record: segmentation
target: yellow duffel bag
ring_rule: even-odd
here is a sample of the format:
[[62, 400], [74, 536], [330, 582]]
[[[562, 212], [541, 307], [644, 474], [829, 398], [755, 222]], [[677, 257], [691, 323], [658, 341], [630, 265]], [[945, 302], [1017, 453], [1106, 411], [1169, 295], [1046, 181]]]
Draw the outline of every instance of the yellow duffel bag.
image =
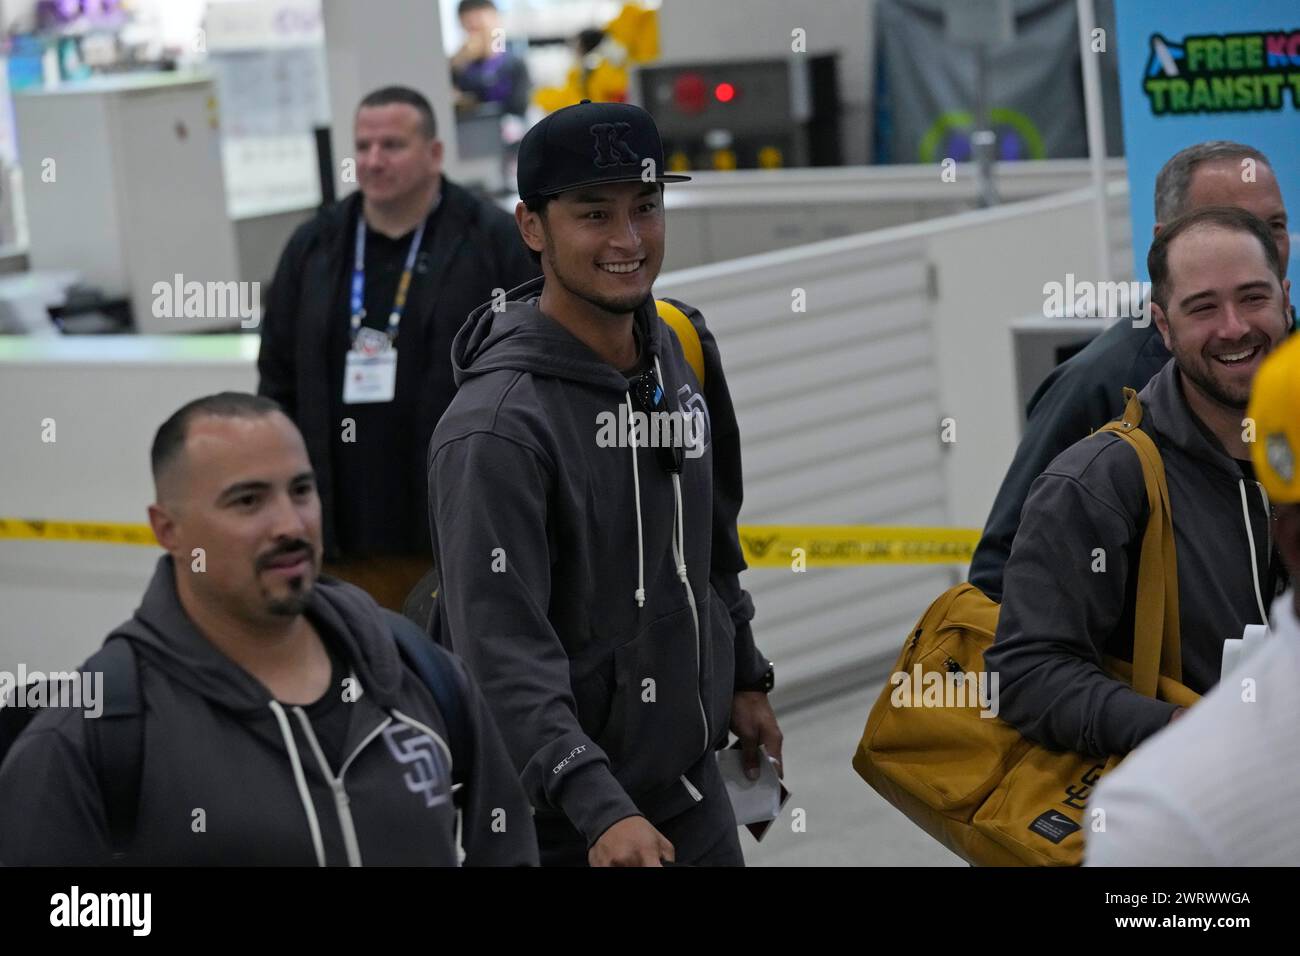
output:
[[[866, 782], [925, 831], [962, 858], [977, 865], [1076, 865], [1082, 862], [1086, 801], [1098, 779], [1119, 761], [1046, 748], [1023, 737], [1014, 727], [994, 716], [983, 716], [979, 695], [967, 687], [953, 699], [952, 691], [976, 677], [984, 688], [984, 651], [993, 644], [1000, 606], [966, 582], [947, 591], [934, 602], [913, 628], [895, 665], [895, 674], [905, 675], [910, 689], [923, 684], [948, 689], [948, 706], [896, 705], [894, 697], [903, 680], [890, 680], [872, 709], [852, 764]], [[1139, 563], [1133, 663], [1106, 657], [1107, 670], [1142, 694], [1190, 707], [1199, 697], [1181, 683], [1177, 564], [1167, 485], [1160, 455], [1150, 437], [1140, 429], [1142, 407], [1132, 389], [1124, 389], [1128, 403], [1123, 417], [1100, 431], [1117, 433], [1134, 448], [1141, 461], [1150, 507]]]

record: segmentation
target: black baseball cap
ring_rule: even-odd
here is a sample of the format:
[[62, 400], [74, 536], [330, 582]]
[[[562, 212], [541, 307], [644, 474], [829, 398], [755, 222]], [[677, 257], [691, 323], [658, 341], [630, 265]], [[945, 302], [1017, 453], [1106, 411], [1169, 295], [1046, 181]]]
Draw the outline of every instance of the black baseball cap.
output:
[[[641, 181], [664, 183], [690, 181], [690, 176], [664, 173], [663, 146], [653, 117], [642, 108], [626, 103], [595, 103], [584, 99], [578, 104], [560, 109], [543, 118], [527, 132], [519, 146], [517, 172], [519, 195], [526, 201], [555, 195], [582, 186], [618, 182]], [[650, 170], [656, 173], [652, 178], [643, 174]]]

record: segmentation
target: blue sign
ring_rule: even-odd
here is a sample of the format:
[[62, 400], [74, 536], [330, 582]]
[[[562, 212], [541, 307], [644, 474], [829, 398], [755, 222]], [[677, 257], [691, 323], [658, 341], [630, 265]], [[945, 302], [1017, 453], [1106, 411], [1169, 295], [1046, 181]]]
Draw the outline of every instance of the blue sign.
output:
[[1293, 240], [1289, 276], [1300, 276], [1297, 260], [1300, 250], [1300, 165], [1296, 159], [1300, 152], [1300, 4], [1293, 0], [1198, 0], [1194, 3], [1171, 3], [1166, 0], [1116, 0], [1117, 39], [1124, 135], [1130, 193], [1132, 233], [1137, 277], [1148, 279], [1145, 262], [1154, 223], [1154, 184], [1159, 169], [1176, 151], [1205, 140], [1230, 140], [1254, 147], [1270, 158], [1288, 213]]

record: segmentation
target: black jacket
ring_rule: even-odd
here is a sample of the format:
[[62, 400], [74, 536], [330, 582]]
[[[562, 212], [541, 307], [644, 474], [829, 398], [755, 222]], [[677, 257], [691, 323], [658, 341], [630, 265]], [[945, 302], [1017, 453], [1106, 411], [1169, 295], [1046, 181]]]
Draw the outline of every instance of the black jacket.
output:
[[[144, 707], [144, 745], [135, 832], [125, 862], [136, 865], [456, 865], [456, 816], [449, 793], [452, 771], [447, 726], [427, 686], [403, 662], [375, 603], [360, 589], [326, 577], [317, 582], [306, 614], [344, 650], [360, 693], [350, 704], [342, 768], [326, 772], [313, 735], [309, 736], [296, 706], [275, 703], [263, 685], [200, 636], [178, 601], [171, 557], [163, 556], [135, 617], [114, 631], [133, 642]], [[109, 843], [94, 749], [82, 710], [66, 709], [40, 712], [14, 744], [0, 768], [0, 865], [83, 865], [109, 862]], [[461, 666], [461, 696], [474, 743], [461, 836], [467, 864], [537, 864], [537, 848], [530, 810], [485, 702]], [[202, 809], [203, 828], [195, 827], [197, 809]]]
[[[1117, 435], [1104, 433], [1077, 442], [1054, 460], [1032, 486], [1005, 573], [1005, 587], [995, 643], [983, 656], [987, 670], [1000, 676], [1000, 717], [1031, 739], [1055, 748], [1102, 756], [1125, 754], [1167, 724], [1174, 705], [1147, 698], [1101, 671], [1103, 654], [1131, 661], [1140, 547], [1149, 509], [1141, 467], [1135, 451]], [[1164, 461], [1176, 547], [1183, 684], [1202, 694], [1219, 681], [1224, 639], [1241, 637], [1244, 625], [1267, 623], [1267, 612], [1282, 576], [1272, 561], [1270, 509], [1261, 485], [1248, 478], [1190, 411], [1183, 394], [1175, 361], [1169, 361], [1140, 394], [1144, 411], [1142, 429], [1153, 439]]]
[[[322, 506], [326, 555], [338, 558], [331, 448], [341, 423], [330, 421], [331, 389], [342, 387], [329, 374], [330, 323], [348, 323], [345, 295], [351, 274], [354, 232], [363, 199], [359, 192], [326, 209], [296, 231], [283, 252], [268, 294], [263, 317], [258, 392], [279, 402], [300, 427], [316, 474]], [[414, 429], [405, 448], [393, 450], [392, 465], [412, 470], [415, 489], [422, 487], [425, 453], [435, 426], [455, 391], [450, 361], [451, 339], [473, 309], [491, 299], [495, 288], [510, 289], [540, 274], [511, 215], [444, 178], [430, 256], [431, 273], [412, 282], [399, 344], [425, 355]], [[412, 522], [422, 530], [425, 525], [425, 503], [422, 496], [408, 503]]]
[[685, 585], [674, 555], [679, 513], [674, 485], [652, 448], [616, 440], [626, 433], [628, 380], [536, 307], [541, 281], [521, 289], [502, 313], [482, 308], [457, 336], [454, 357], [460, 389], [435, 433], [430, 452], [430, 518], [441, 581], [439, 628], [482, 685], [539, 819], [562, 812], [591, 845], [610, 824], [639, 812], [656, 824], [698, 802], [705, 762], [728, 733], [734, 683], [754, 684], [766, 667], [751, 637], [752, 602], [738, 580], [745, 565], [735, 528], [742, 497], [739, 433], [716, 342], [696, 309], [680, 305], [700, 335], [706, 370], [703, 389], [650, 300], [634, 313], [643, 349], [662, 366], [668, 408], [699, 414], [704, 437], [686, 452], [680, 478]]
[[980, 541], [972, 557], [968, 579], [994, 601], [1002, 600], [1003, 576], [1030, 487], [1060, 453], [1119, 415], [1124, 410], [1123, 386], [1140, 391], [1171, 358], [1153, 321], [1146, 328], [1135, 328], [1131, 321], [1121, 319], [1047, 376], [1029, 400], [1023, 436], [995, 500]]

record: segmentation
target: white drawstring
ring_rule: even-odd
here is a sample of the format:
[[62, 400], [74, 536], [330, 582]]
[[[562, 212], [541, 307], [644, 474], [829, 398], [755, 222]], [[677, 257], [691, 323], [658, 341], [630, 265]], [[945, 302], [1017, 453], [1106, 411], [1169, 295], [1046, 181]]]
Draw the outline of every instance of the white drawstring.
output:
[[683, 582], [689, 584], [687, 569], [684, 554], [684, 530], [683, 511], [680, 476], [674, 473], [671, 477], [673, 485], [675, 502], [673, 536], [674, 559], [678, 578]]
[[[1262, 624], [1268, 626], [1268, 617], [1265, 611], [1259, 581], [1258, 566], [1245, 486], [1245, 479], [1239, 479], [1239, 487], [1244, 519], [1249, 546], [1252, 574], [1252, 581]], [[1266, 526], [1269, 520], [1269, 507], [1265, 493], [1265, 514]], [[1270, 550], [1271, 554], [1271, 528], [1270, 530]]]
[[289, 723], [282, 707], [277, 700], [272, 699], [269, 703], [270, 708], [275, 716], [288, 751], [295, 781], [301, 801], [307, 816], [318, 866], [325, 867], [326, 863], [322, 837], [318, 819], [308, 789], [298, 752]]
[[631, 449], [633, 469], [637, 537], [638, 585], [634, 597], [638, 607], [643, 607], [645, 602], [643, 529], [641, 515], [641, 503], [634, 410], [629, 393], [625, 393], [625, 401], [628, 407], [629, 437]]
[[[699, 629], [697, 608], [689, 580], [685, 555], [683, 499], [679, 473], [671, 474], [674, 491], [674, 517], [672, 547], [676, 574], [686, 590], [693, 617], [695, 631], [698, 640]], [[638, 554], [638, 586], [634, 596], [638, 607], [643, 607], [645, 600], [644, 569], [644, 536], [641, 512], [641, 502], [635, 421], [635, 411], [629, 394], [625, 394], [624, 398], [629, 412], [629, 442], [632, 454]], [[655, 356], [655, 366], [661, 389], [664, 378], [659, 358]]]
[[360, 867], [362, 863], [359, 844], [342, 779], [343, 770], [334, 775], [314, 733], [310, 721], [302, 707], [294, 706], [293, 711], [302, 726], [305, 736], [316, 758], [322, 774], [329, 781], [334, 797], [344, 841], [345, 849], [349, 866]]
[[698, 616], [693, 591], [689, 582], [688, 571], [684, 555], [684, 524], [682, 518], [682, 498], [679, 475], [673, 474], [672, 478], [674, 489], [676, 518], [675, 522], [673, 546], [677, 575], [684, 586], [687, 594], [693, 617], [697, 639], [699, 634]]
[[[677, 576], [685, 584], [689, 595], [690, 588], [684, 554], [685, 554], [683, 507], [680, 479], [678, 472], [671, 475], [674, 489], [674, 503], [673, 550]], [[655, 367], [660, 383], [664, 382], [664, 378], [658, 356], [655, 356]], [[690, 601], [694, 609], [693, 594]]]
[[[692, 616], [695, 644], [697, 679], [700, 672], [700, 626], [697, 606], [690, 582], [685, 555], [685, 532], [683, 498], [680, 474], [672, 471], [671, 476], [674, 493], [674, 507], [672, 541], [673, 559], [677, 576], [685, 590]], [[638, 584], [636, 599], [638, 607], [644, 607], [644, 551], [639, 478], [633, 408], [630, 395], [624, 395], [629, 412], [629, 425], [633, 459], [634, 486], [638, 549]], [[698, 699], [704, 734], [704, 745], [706, 752], [710, 742], [709, 737], [708, 717], [702, 699]], [[655, 356], [654, 362], [661, 389], [664, 378], [659, 358]], [[683, 776], [682, 781], [697, 801], [702, 799], [697, 790]]]
[[[689, 579], [687, 563], [685, 557], [685, 535], [683, 497], [679, 473], [674, 472], [671, 476], [674, 492], [674, 514], [673, 545], [674, 559], [677, 575], [685, 590], [692, 616], [695, 639], [697, 678], [700, 671], [700, 629], [697, 605]], [[706, 752], [709, 746], [708, 719], [702, 699], [698, 699], [704, 734], [704, 745]], [[683, 776], [683, 781], [697, 801], [702, 799], [697, 790]], [[657, 355], [654, 361], [660, 382], [665, 381]]]

